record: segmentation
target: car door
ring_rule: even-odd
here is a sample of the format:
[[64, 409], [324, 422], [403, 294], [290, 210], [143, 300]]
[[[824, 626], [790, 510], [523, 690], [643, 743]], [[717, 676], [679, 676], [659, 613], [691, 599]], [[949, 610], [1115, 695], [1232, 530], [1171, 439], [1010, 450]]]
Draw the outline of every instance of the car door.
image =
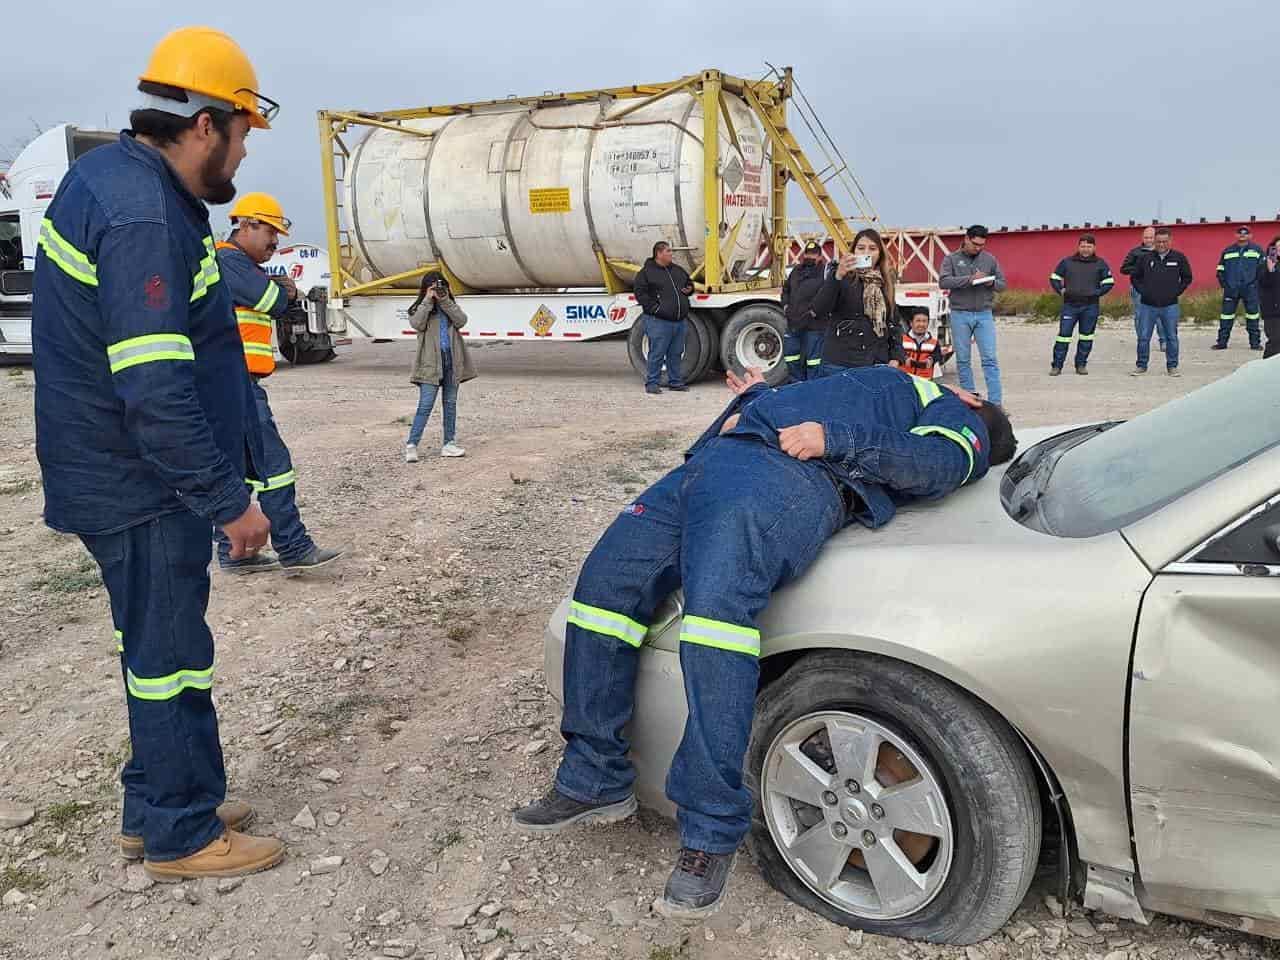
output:
[[1155, 910], [1201, 917], [1247, 930], [1259, 927], [1250, 918], [1273, 922], [1280, 918], [1280, 686], [1280, 497], [1278, 493], [1160, 571], [1146, 590], [1139, 613], [1131, 678], [1128, 759], [1134, 838], [1145, 905]]

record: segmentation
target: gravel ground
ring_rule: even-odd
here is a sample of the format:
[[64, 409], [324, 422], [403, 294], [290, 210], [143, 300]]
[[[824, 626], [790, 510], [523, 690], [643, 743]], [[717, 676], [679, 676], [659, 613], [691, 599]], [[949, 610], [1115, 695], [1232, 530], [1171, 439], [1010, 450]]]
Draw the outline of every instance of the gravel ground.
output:
[[[677, 844], [673, 825], [649, 813], [618, 826], [533, 841], [508, 829], [508, 810], [545, 786], [558, 755], [555, 713], [541, 678], [541, 629], [594, 539], [624, 502], [668, 468], [728, 396], [717, 383], [698, 384], [690, 394], [646, 397], [626, 365], [624, 344], [486, 345], [474, 355], [481, 377], [462, 388], [459, 431], [468, 457], [403, 465], [399, 452], [416, 396], [406, 380], [413, 344], [358, 344], [324, 367], [281, 370], [268, 384], [278, 422], [294, 453], [304, 518], [320, 543], [348, 547], [347, 559], [322, 574], [233, 579], [215, 574], [210, 614], [220, 648], [216, 691], [232, 793], [256, 804], [258, 832], [287, 838], [290, 858], [279, 869], [241, 881], [153, 887], [113, 850], [119, 822], [118, 770], [127, 748], [124, 702], [104, 591], [80, 543], [44, 528], [33, 441], [31, 372], [0, 368], [0, 825], [7, 801], [37, 810], [32, 823], [0, 832], [0, 959], [32, 958], [464, 958], [878, 958], [970, 960], [1048, 956], [1094, 960], [1226, 960], [1278, 954], [1268, 941], [1162, 918], [1145, 928], [1077, 910], [1064, 919], [1051, 894], [1050, 864], [1002, 935], [964, 951], [852, 933], [800, 910], [767, 887], [746, 858], [740, 858], [726, 907], [706, 925], [681, 928], [651, 914]], [[1241, 348], [1210, 354], [1211, 331], [1187, 331], [1183, 379], [1130, 379], [1133, 333], [1120, 326], [1102, 327], [1089, 377], [1046, 378], [1053, 329], [1014, 322], [1000, 330], [1007, 403], [1017, 424], [1036, 425], [1130, 416], [1224, 374], [1250, 356]], [[439, 436], [438, 412], [422, 448], [428, 452]]]

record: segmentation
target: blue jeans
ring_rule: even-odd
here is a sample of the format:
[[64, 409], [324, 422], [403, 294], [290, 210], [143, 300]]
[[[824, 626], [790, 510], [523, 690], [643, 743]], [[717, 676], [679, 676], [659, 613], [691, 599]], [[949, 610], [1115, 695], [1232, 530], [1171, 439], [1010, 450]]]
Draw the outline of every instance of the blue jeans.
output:
[[429, 383], [419, 383], [419, 401], [407, 440], [408, 444], [416, 446], [420, 441], [438, 393], [443, 392], [443, 443], [448, 444], [456, 438], [456, 425], [458, 384], [455, 378], [450, 354], [442, 352], [442, 381], [440, 385]]
[[687, 327], [687, 322], [674, 322], [645, 314], [642, 318], [645, 333], [649, 342], [647, 361], [646, 386], [658, 386], [664, 363], [667, 369], [669, 386], [683, 386], [682, 363]]
[[735, 850], [749, 829], [753, 801], [742, 777], [759, 676], [757, 619], [776, 588], [801, 574], [844, 521], [844, 504], [833, 480], [821, 465], [800, 462], [752, 437], [715, 437], [687, 462], [650, 487], [614, 521], [589, 555], [575, 589], [564, 660], [565, 710], [561, 729], [567, 743], [555, 783], [561, 793], [583, 802], [617, 802], [632, 794], [635, 776], [624, 731], [632, 716], [640, 646], [657, 605], [683, 585], [685, 600], [679, 655], [688, 706], [688, 718], [667, 779], [666, 794], [678, 806], [681, 845], [717, 854]]
[[[296, 479], [290, 453], [279, 433], [270, 408], [268, 396], [260, 381], [254, 379], [252, 386], [262, 436], [265, 458], [262, 471], [267, 475], [261, 480], [261, 488], [257, 490], [259, 505], [270, 522], [272, 547], [281, 560], [292, 561], [303, 557], [315, 547], [301, 519], [296, 500]], [[234, 567], [243, 562], [230, 560], [230, 542], [220, 530], [215, 530], [220, 568]]]
[[1066, 361], [1072, 339], [1072, 335], [1078, 325], [1079, 337], [1076, 348], [1075, 367], [1079, 369], [1086, 367], [1092, 348], [1100, 309], [1098, 304], [1072, 304], [1063, 302], [1059, 333], [1055, 340], [1052, 358], [1052, 366], [1061, 369]]
[[1235, 323], [1235, 316], [1239, 305], [1242, 301], [1245, 309], [1246, 327], [1250, 345], [1255, 348], [1261, 344], [1261, 318], [1258, 286], [1255, 284], [1239, 292], [1224, 290], [1220, 318], [1220, 322], [1217, 343], [1223, 346], [1227, 345]]
[[816, 376], [816, 372], [821, 363], [821, 354], [826, 332], [811, 330], [804, 330], [795, 332], [788, 331], [783, 338], [784, 359], [787, 364], [791, 379], [804, 382], [812, 374]]
[[987, 392], [986, 399], [997, 404], [1002, 403], [1002, 391], [999, 368], [996, 353], [996, 331], [992, 310], [978, 311], [951, 310], [951, 319], [959, 383], [962, 388], [973, 391], [976, 385], [971, 363], [971, 341], [976, 340]]
[[211, 690], [214, 655], [213, 638], [205, 620], [210, 584], [211, 523], [183, 509], [112, 534], [80, 537], [100, 568], [109, 598], [125, 685], [132, 752], [121, 776], [124, 788], [123, 833], [142, 837], [147, 859], [158, 861], [178, 859], [198, 851], [222, 835], [224, 829], [214, 812], [225, 799], [226, 778]]
[[1138, 336], [1136, 365], [1143, 370], [1147, 369], [1150, 357], [1150, 341], [1153, 329], [1159, 329], [1165, 344], [1167, 369], [1176, 369], [1179, 361], [1179, 348], [1178, 325], [1181, 313], [1177, 303], [1162, 307], [1143, 305], [1141, 316], [1141, 325]]

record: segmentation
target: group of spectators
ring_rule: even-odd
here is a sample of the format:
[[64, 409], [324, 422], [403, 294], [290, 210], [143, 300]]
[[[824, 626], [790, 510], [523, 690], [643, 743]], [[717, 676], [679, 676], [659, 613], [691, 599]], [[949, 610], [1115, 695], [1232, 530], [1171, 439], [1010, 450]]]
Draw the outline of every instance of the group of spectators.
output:
[[[1130, 278], [1137, 348], [1133, 377], [1147, 374], [1152, 334], [1156, 334], [1169, 376], [1180, 377], [1179, 300], [1194, 279], [1188, 257], [1172, 247], [1172, 230], [1167, 227], [1146, 227], [1140, 244], [1127, 253], [1120, 270]], [[1250, 349], [1269, 357], [1280, 351], [1280, 278], [1277, 274], [1277, 262], [1280, 258], [1280, 236], [1273, 239], [1266, 251], [1253, 241], [1250, 227], [1237, 228], [1235, 241], [1221, 252], [1215, 273], [1223, 293], [1218, 334], [1212, 350], [1227, 350], [1239, 308], [1243, 306]], [[1086, 374], [1100, 308], [1100, 299], [1112, 290], [1115, 280], [1107, 263], [1096, 255], [1096, 238], [1087, 232], [1079, 237], [1076, 254], [1061, 260], [1049, 279], [1052, 289], [1064, 298], [1059, 329], [1053, 349], [1050, 376], [1062, 373], [1074, 332], [1077, 336], [1075, 373]], [[1264, 326], [1267, 340], [1265, 351], [1262, 340]]]

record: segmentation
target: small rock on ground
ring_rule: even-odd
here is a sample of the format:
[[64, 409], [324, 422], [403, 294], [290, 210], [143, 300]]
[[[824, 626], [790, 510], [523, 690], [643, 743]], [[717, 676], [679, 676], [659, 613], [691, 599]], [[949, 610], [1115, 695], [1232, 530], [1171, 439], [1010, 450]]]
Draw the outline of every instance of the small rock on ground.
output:
[[221, 879], [217, 882], [216, 889], [219, 894], [226, 894], [238, 889], [244, 882], [244, 877], [235, 877], [233, 878], [225, 878]]
[[35, 807], [20, 804], [10, 801], [0, 801], [0, 829], [13, 829], [28, 825], [35, 817]]
[[323, 768], [317, 775], [317, 779], [323, 782], [330, 783], [338, 783], [341, 779], [341, 774], [336, 770], [332, 768]]
[[385, 873], [389, 866], [389, 857], [383, 850], [376, 849], [371, 852], [371, 857], [369, 863], [369, 870], [375, 876], [381, 876]]
[[445, 911], [441, 916], [440, 925], [453, 929], [459, 929], [465, 927], [468, 920], [475, 915], [481, 906], [483, 902], [477, 902]]
[[336, 872], [344, 864], [344, 858], [341, 856], [330, 856], [315, 859], [310, 862], [310, 872], [314, 875], [324, 875]]
[[309, 805], [304, 805], [300, 812], [295, 816], [291, 822], [293, 826], [309, 830], [315, 830], [317, 823], [315, 817]]
[[409, 958], [416, 952], [416, 942], [402, 939], [391, 939], [384, 942], [382, 949], [383, 955], [390, 958]]

